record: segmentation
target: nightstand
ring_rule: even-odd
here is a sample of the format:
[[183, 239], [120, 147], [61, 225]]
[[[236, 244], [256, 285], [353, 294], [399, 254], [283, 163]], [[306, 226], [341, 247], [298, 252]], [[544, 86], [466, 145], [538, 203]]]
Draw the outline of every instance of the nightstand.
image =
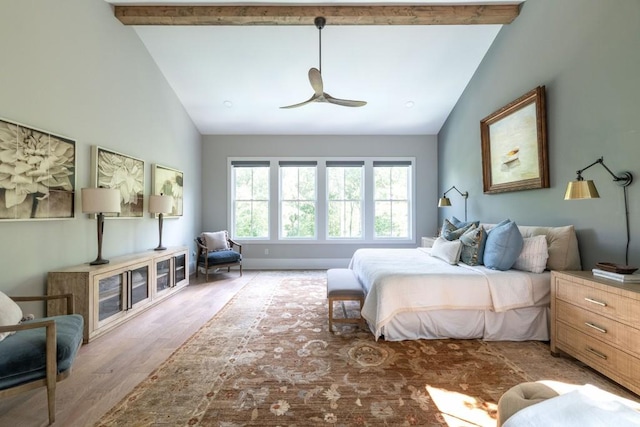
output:
[[589, 271], [551, 271], [551, 340], [550, 347], [552, 354], [563, 352], [574, 357], [636, 393], [640, 393], [640, 284], [632, 284], [596, 277]]
[[437, 238], [438, 237], [422, 237], [421, 240], [421, 247], [430, 248], [434, 245], [433, 244]]

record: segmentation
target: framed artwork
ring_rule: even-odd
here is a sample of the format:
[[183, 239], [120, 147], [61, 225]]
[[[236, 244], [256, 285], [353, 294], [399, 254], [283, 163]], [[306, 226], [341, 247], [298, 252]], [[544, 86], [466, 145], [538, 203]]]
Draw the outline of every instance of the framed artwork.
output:
[[74, 140], [4, 119], [0, 119], [0, 220], [24, 220], [69, 219], [74, 217], [76, 145]]
[[110, 150], [97, 146], [92, 146], [92, 185], [95, 187], [101, 187], [114, 189], [118, 189], [120, 193], [121, 213], [104, 213], [105, 217], [138, 218], [143, 217], [144, 207], [144, 161]]
[[[157, 164], [154, 164], [152, 168], [152, 195], [166, 195], [173, 196], [173, 208], [171, 213], [164, 215], [165, 218], [170, 217], [179, 217], [183, 215], [183, 172], [178, 170]], [[157, 214], [152, 215], [157, 216]]]
[[484, 193], [494, 193], [542, 188], [549, 188], [549, 168], [548, 163], [545, 90], [545, 86], [539, 86], [480, 121], [481, 131], [483, 178]]

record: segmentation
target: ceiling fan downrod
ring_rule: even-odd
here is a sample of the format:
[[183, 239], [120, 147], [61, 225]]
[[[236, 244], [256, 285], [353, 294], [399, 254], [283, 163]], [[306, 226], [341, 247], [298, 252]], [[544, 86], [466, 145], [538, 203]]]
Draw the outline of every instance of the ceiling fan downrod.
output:
[[322, 48], [321, 31], [324, 27], [326, 23], [326, 19], [323, 17], [316, 17], [314, 21], [315, 26], [318, 28], [319, 32], [319, 68], [320, 74], [322, 71]]

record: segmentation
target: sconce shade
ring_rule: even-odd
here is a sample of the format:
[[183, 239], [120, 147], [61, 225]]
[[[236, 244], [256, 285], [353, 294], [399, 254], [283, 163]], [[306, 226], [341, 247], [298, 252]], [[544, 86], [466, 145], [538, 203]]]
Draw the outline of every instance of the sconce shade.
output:
[[591, 199], [600, 197], [598, 192], [593, 181], [591, 180], [579, 180], [575, 181], [572, 181], [568, 184], [565, 195], [564, 200]]
[[82, 212], [87, 214], [108, 213], [117, 213], [121, 212], [120, 199], [120, 192], [118, 189], [98, 188], [81, 188], [82, 204]]
[[440, 198], [438, 203], [438, 207], [446, 207], [451, 206], [451, 202], [449, 198], [447, 197], [443, 197], [441, 198]]
[[154, 214], [167, 213], [171, 213], [173, 208], [173, 197], [165, 195], [151, 195], [149, 198], [149, 212]]

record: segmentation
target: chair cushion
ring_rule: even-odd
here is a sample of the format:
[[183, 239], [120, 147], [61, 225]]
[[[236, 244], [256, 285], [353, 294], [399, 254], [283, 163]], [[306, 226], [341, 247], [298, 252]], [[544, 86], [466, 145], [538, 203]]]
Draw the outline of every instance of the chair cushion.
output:
[[[45, 351], [46, 337], [46, 327], [19, 331], [0, 342], [0, 390], [1, 390], [46, 377], [46, 355]], [[52, 319], [56, 322], [57, 356], [57, 373], [62, 373], [71, 367], [83, 338], [83, 317], [77, 314], [48, 317], [22, 322], [25, 324]]]
[[[231, 263], [240, 262], [242, 258], [241, 254], [233, 250], [225, 250], [221, 251], [217, 251], [209, 252], [206, 256], [208, 260], [208, 265], [211, 266], [219, 264], [226, 264]], [[201, 255], [199, 259], [199, 263], [204, 263], [204, 255]]]
[[[0, 292], [0, 326], [10, 326], [17, 325], [21, 321], [23, 314], [21, 309], [12, 299], [2, 292]], [[1, 341], [8, 336], [13, 334], [16, 332], [4, 332], [0, 334], [0, 341]]]
[[227, 231], [219, 231], [217, 232], [204, 232], [201, 234], [201, 238], [205, 243], [205, 245], [209, 251], [213, 251], [226, 250], [230, 249], [228, 241], [228, 236]]

